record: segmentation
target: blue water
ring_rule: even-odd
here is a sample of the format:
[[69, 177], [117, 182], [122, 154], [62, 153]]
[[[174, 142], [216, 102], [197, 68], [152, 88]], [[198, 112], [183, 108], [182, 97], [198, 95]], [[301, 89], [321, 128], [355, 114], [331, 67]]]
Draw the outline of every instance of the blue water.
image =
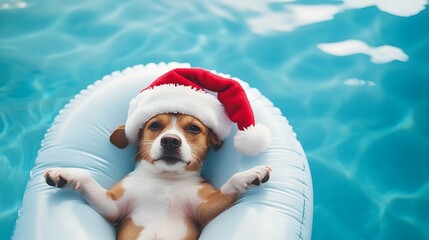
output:
[[31, 169], [43, 136], [57, 113], [75, 94], [102, 76], [129, 66], [154, 62], [178, 61], [230, 74], [248, 82], [272, 100], [290, 121], [307, 153], [313, 177], [315, 203], [314, 208], [313, 239], [429, 239], [429, 99], [429, 13], [427, 0], [365, 1], [354, 0], [338, 1], [317, 0], [281, 1], [277, 0], [161, 1], [102, 1], [58, 0], [28, 1], [0, 0], [0, 239], [8, 239], [12, 231]]

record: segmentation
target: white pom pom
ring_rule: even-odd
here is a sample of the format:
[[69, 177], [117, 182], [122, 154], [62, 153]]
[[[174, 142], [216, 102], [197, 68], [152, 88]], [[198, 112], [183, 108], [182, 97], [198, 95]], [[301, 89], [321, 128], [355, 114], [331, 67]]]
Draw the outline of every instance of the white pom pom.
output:
[[234, 146], [242, 153], [249, 156], [256, 156], [268, 146], [271, 142], [271, 137], [269, 129], [265, 125], [257, 123], [255, 126], [251, 126], [247, 128], [242, 131], [238, 131], [234, 138]]

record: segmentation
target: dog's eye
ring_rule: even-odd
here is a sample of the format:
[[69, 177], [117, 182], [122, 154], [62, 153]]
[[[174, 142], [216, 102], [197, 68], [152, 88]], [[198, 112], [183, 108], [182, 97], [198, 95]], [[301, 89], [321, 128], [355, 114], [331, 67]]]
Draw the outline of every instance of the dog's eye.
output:
[[194, 125], [190, 125], [187, 129], [187, 131], [193, 134], [197, 134], [201, 132], [201, 130], [198, 126]]
[[153, 122], [155, 123], [151, 123], [148, 128], [153, 131], [156, 131], [161, 129], [161, 124], [158, 122]]

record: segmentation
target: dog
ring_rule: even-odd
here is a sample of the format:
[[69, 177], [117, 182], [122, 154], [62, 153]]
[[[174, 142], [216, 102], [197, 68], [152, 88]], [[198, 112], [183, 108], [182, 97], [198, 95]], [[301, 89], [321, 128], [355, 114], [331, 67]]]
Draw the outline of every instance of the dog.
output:
[[[138, 150], [136, 156], [136, 168], [108, 190], [104, 189], [82, 169], [70, 168], [51, 168], [46, 170], [44, 174], [47, 184], [60, 188], [70, 188], [81, 194], [84, 199], [100, 214], [108, 221], [117, 225], [117, 239], [183, 239], [187, 240], [198, 239], [202, 229], [207, 224], [236, 201], [238, 197], [252, 185], [260, 185], [268, 181], [271, 170], [268, 166], [259, 166], [234, 174], [220, 189], [216, 189], [207, 181], [200, 176], [201, 167], [209, 148], [218, 149], [222, 144], [214, 133], [198, 119], [191, 115], [172, 113], [163, 113], [155, 116], [148, 120], [140, 131], [139, 136]], [[129, 144], [125, 135], [124, 124], [115, 129], [110, 136], [110, 141], [119, 148], [124, 148]]]

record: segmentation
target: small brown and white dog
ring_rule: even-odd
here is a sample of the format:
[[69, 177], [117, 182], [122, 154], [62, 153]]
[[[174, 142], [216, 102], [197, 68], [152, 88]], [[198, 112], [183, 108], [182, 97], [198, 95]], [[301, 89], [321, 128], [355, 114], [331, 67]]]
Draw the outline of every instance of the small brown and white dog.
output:
[[[49, 168], [44, 174], [47, 184], [61, 188], [72, 188], [83, 196], [89, 204], [107, 220], [112, 223], [117, 223], [117, 239], [197, 239], [203, 227], [235, 202], [238, 196], [249, 188], [252, 184], [259, 185], [268, 180], [271, 169], [266, 166], [258, 166], [245, 171], [234, 174], [219, 190], [200, 177], [200, 169], [209, 147], [219, 148], [222, 143], [213, 132], [199, 120], [191, 115], [177, 114], [159, 114], [148, 120], [140, 131], [139, 138], [136, 169], [108, 190], [104, 189], [83, 170], [74, 168]], [[124, 132], [124, 126], [119, 126], [112, 134], [110, 138], [112, 143], [121, 148], [127, 147], [128, 141]]]

